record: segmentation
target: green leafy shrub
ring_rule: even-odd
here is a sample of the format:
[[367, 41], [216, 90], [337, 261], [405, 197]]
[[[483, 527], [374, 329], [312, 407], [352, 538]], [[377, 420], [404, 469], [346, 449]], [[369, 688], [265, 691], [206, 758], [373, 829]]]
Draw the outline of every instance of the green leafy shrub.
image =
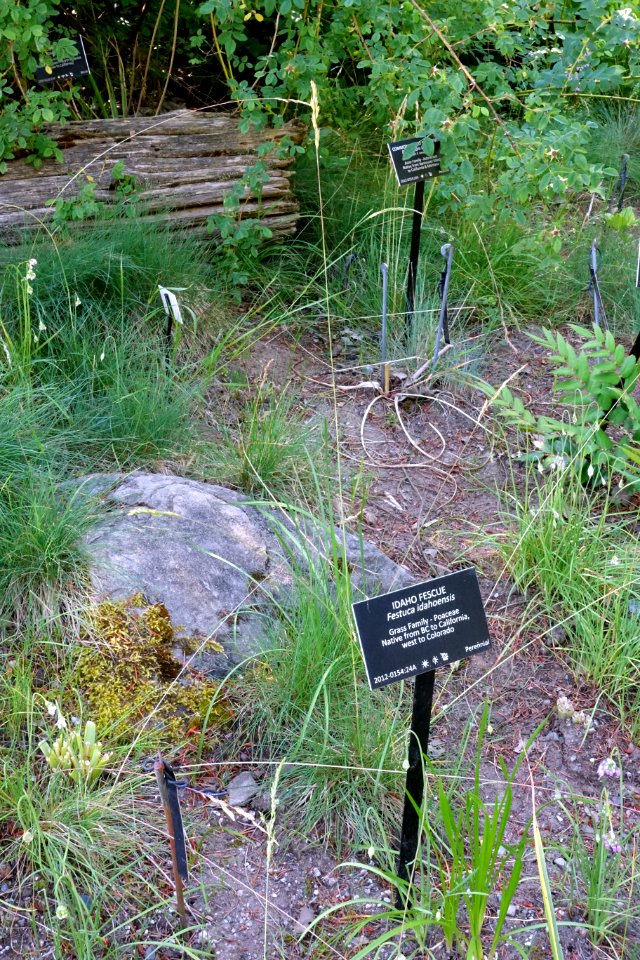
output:
[[23, 3], [6, 2], [0, 7], [0, 175], [6, 171], [6, 162], [18, 153], [26, 155], [26, 159], [38, 168], [46, 158], [53, 157], [60, 160], [63, 156], [54, 143], [42, 130], [45, 123], [67, 119], [71, 114], [69, 103], [72, 94], [68, 91], [33, 88], [33, 79], [37, 66], [76, 55], [77, 51], [74, 43], [67, 38], [49, 39], [60, 0], [28, 0]]
[[572, 329], [582, 343], [577, 351], [562, 334], [545, 330], [543, 337], [533, 339], [549, 348], [551, 361], [556, 366], [558, 403], [565, 407], [561, 417], [535, 416], [509, 388], [504, 387], [496, 394], [491, 388], [485, 387], [495, 409], [510, 423], [533, 437], [534, 450], [526, 456], [538, 462], [539, 469], [572, 467], [583, 482], [607, 486], [619, 475], [621, 484], [636, 489], [640, 481], [640, 403], [631, 395], [640, 374], [640, 361], [628, 354], [624, 345], [616, 343], [612, 333], [596, 325], [591, 330], [572, 324]]
[[55, 226], [64, 230], [66, 223], [90, 220], [107, 220], [122, 217], [136, 217], [140, 213], [136, 201], [139, 190], [139, 184], [136, 177], [125, 172], [124, 161], [120, 160], [114, 164], [111, 173], [111, 186], [112, 194], [108, 202], [97, 198], [95, 179], [87, 174], [85, 184], [77, 194], [69, 197], [61, 196], [54, 200], [47, 201], [47, 206], [53, 206], [53, 222]]

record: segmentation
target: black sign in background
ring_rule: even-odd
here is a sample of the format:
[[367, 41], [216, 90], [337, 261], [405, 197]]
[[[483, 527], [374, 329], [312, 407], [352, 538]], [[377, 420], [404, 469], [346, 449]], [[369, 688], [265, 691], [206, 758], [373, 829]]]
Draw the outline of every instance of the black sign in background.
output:
[[403, 679], [408, 679], [473, 655], [485, 652], [491, 645], [487, 623], [475, 569], [471, 568], [353, 604], [353, 610], [370, 686], [375, 689]]
[[[441, 168], [439, 154], [441, 144], [437, 141], [432, 141], [434, 145], [434, 154], [430, 156], [426, 155], [422, 147], [423, 141], [427, 138], [418, 136], [386, 144], [388, 149], [398, 183], [401, 186], [432, 178], [441, 173]], [[406, 148], [414, 146], [411, 151]], [[408, 152], [411, 156], [405, 156]]]
[[90, 74], [90, 70], [81, 35], [72, 38], [78, 50], [78, 56], [55, 62], [49, 68], [42, 66], [36, 68], [34, 76], [38, 84], [44, 84], [59, 80], [79, 77]]

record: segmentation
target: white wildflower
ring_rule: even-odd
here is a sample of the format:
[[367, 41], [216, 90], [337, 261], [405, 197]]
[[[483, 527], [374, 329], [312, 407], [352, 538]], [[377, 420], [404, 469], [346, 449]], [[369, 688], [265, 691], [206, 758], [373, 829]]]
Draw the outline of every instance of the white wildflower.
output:
[[617, 11], [618, 17], [625, 21], [637, 21], [637, 17], [634, 12], [632, 8], [623, 8]]
[[68, 918], [68, 911], [67, 907], [63, 904], [59, 904], [56, 908], [56, 916], [60, 921], [64, 920]]
[[11, 367], [12, 365], [11, 356], [8, 348], [5, 342], [0, 337], [0, 344], [5, 354], [8, 366]]
[[408, 770], [409, 770], [410, 765], [408, 759], [404, 759], [402, 765], [403, 770], [407, 771]]
[[46, 331], [46, 326], [43, 322], [41, 318], [39, 321], [39, 325], [38, 329], [41, 333], [42, 332]]
[[615, 555], [614, 556], [610, 558], [609, 563], [610, 565], [615, 566], [619, 566], [621, 563], [620, 559]]
[[368, 849], [368, 854], [369, 860], [373, 860], [375, 853], [375, 847], [371, 845]]
[[592, 464], [590, 464], [587, 470], [587, 475], [590, 479], [591, 478], [593, 477], [595, 472], [594, 468]]
[[25, 830], [22, 835], [21, 840], [24, 844], [28, 845], [32, 842], [34, 838], [33, 833], [29, 830]]
[[600, 762], [597, 770], [597, 774], [600, 779], [605, 778], [615, 778], [620, 776], [620, 770], [615, 761], [612, 757], [608, 757]]

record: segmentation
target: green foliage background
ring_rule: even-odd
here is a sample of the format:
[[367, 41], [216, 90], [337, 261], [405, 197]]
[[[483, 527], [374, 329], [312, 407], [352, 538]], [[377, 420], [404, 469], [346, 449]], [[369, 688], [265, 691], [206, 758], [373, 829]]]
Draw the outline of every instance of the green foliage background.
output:
[[[640, 87], [640, 21], [632, 7], [623, 8], [611, 0], [568, 0], [536, 3], [465, 0], [459, 4], [431, 3], [423, 7], [415, 0], [379, 4], [376, 0], [345, 0], [313, 3], [308, 0], [207, 0], [203, 3], [78, 2], [72, 9], [53, 0], [8, 1], [0, 10], [0, 78], [0, 160], [24, 152], [34, 163], [53, 150], [41, 128], [48, 121], [89, 114], [108, 115], [158, 110], [174, 99], [191, 107], [229, 100], [239, 102], [248, 117], [275, 122], [295, 112], [308, 118], [308, 102], [312, 80], [318, 87], [324, 125], [382, 131], [388, 137], [418, 131], [441, 140], [443, 162], [450, 175], [437, 186], [441, 206], [465, 204], [475, 217], [498, 207], [517, 212], [524, 203], [565, 199], [580, 191], [602, 192], [617, 163], [617, 156], [598, 163], [587, 157], [593, 109], [604, 96], [636, 101]], [[38, 61], [69, 54], [69, 36], [84, 35], [93, 74], [84, 85], [58, 85], [61, 89], [39, 88], [32, 81]]]

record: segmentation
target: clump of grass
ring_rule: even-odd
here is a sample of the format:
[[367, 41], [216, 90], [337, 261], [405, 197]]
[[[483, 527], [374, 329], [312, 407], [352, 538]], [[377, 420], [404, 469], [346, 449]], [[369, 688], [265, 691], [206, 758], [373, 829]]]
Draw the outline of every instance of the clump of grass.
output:
[[[605, 944], [615, 955], [624, 956], [628, 936], [640, 913], [640, 906], [636, 889], [638, 866], [638, 825], [630, 826], [626, 800], [630, 792], [625, 785], [623, 765], [619, 758], [608, 757], [599, 763], [598, 774], [603, 784], [599, 798], [585, 798], [578, 802], [575, 797], [559, 805], [573, 827], [568, 849], [561, 849], [570, 866], [571, 902], [583, 908], [586, 922], [592, 941], [596, 944]], [[583, 822], [586, 815], [593, 825], [593, 839], [585, 837]], [[608, 781], [617, 800], [613, 803], [609, 792]]]
[[[335, 313], [352, 321], [360, 317], [363, 330], [379, 323], [380, 307], [379, 263], [389, 263], [389, 313], [403, 312], [412, 216], [412, 191], [397, 187], [385, 153], [378, 144], [352, 145], [349, 139], [328, 133], [319, 153], [323, 194], [323, 238], [320, 233], [315, 178], [307, 168], [309, 157], [300, 159], [300, 184], [303, 212], [302, 238], [307, 242], [306, 273], [309, 277], [318, 271], [322, 238], [328, 251], [330, 292]], [[433, 182], [425, 200], [418, 282], [417, 306], [431, 307], [443, 265], [440, 249], [445, 242], [453, 242], [455, 251], [450, 290], [450, 304], [472, 303], [476, 308], [476, 319], [514, 323], [568, 316], [580, 299], [586, 281], [565, 266], [565, 258], [553, 250], [537, 210], [529, 221], [492, 213], [483, 218], [460, 211], [436, 213], [437, 183]], [[355, 254], [349, 281], [346, 275], [346, 261]]]
[[63, 300], [72, 311], [77, 297], [81, 302], [108, 304], [117, 312], [123, 308], [145, 309], [157, 294], [157, 285], [217, 289], [214, 271], [206, 245], [196, 240], [187, 231], [173, 230], [169, 225], [138, 218], [123, 217], [78, 228], [67, 238], [37, 234], [27, 246], [0, 249], [0, 273], [8, 266], [29, 258], [37, 259], [37, 280], [34, 284], [34, 291], [46, 312], [57, 311]]
[[221, 442], [202, 444], [199, 456], [198, 471], [207, 477], [214, 476], [217, 482], [227, 483], [251, 495], [277, 499], [289, 497], [292, 492], [309, 486], [312, 480], [310, 465], [320, 445], [316, 427], [300, 415], [296, 394], [287, 387], [278, 389], [262, 380], [253, 396], [240, 407], [233, 426], [223, 426]]
[[604, 100], [596, 106], [591, 115], [591, 134], [590, 143], [591, 161], [607, 167], [619, 169], [622, 154], [628, 154], [628, 170], [629, 180], [626, 197], [637, 196], [640, 184], [640, 111], [637, 106], [629, 103]]
[[565, 630], [568, 639], [562, 651], [575, 671], [598, 686], [635, 735], [639, 729], [640, 683], [637, 671], [629, 666], [640, 661], [640, 634], [638, 616], [640, 608], [640, 577], [637, 566], [639, 544], [632, 517], [625, 516], [605, 492], [601, 497], [584, 489], [569, 469], [553, 471], [540, 485], [531, 482], [523, 496], [515, 495], [511, 501], [515, 529], [502, 546], [504, 559], [517, 585], [536, 599], [536, 605]]
[[56, 591], [63, 591], [77, 580], [84, 560], [79, 543], [96, 515], [95, 506], [78, 491], [77, 477], [100, 469], [149, 467], [180, 456], [194, 435], [192, 415], [200, 391], [192, 369], [177, 370], [167, 361], [164, 343], [142, 315], [136, 317], [107, 299], [78, 304], [47, 288], [40, 265], [33, 260], [8, 267], [0, 279], [3, 298], [0, 316], [0, 464], [3, 479], [0, 488], [0, 610], [3, 618], [23, 617], [36, 597], [53, 611]]
[[277, 598], [277, 615], [267, 647], [256, 668], [243, 678], [240, 725], [243, 739], [252, 739], [256, 758], [286, 761], [281, 782], [291, 823], [304, 834], [320, 823], [338, 847], [359, 834], [370, 805], [388, 815], [395, 802], [389, 791], [390, 775], [384, 770], [402, 762], [403, 741], [398, 742], [405, 717], [400, 705], [404, 700], [402, 685], [390, 690], [372, 692], [368, 687], [359, 646], [351, 627], [351, 592], [350, 567], [338, 538], [328, 523], [326, 547], [312, 547], [302, 523], [293, 533], [283, 526], [282, 542], [290, 557], [294, 580], [288, 599]]
[[88, 499], [80, 496], [78, 488], [62, 489], [51, 475], [33, 470], [18, 483], [6, 479], [0, 491], [0, 623], [8, 616], [22, 621], [33, 607], [55, 613], [58, 595], [78, 581], [84, 566], [84, 553], [79, 541], [95, 520], [95, 509]]
[[[62, 728], [71, 731], [81, 724], [56, 706], [68, 697], [79, 713], [81, 708], [70, 685], [72, 664], [67, 650], [40, 643], [43, 635], [37, 630], [22, 636], [18, 647], [3, 654], [6, 659], [0, 677], [0, 858], [12, 867], [10, 900], [38, 925], [39, 935], [55, 946], [56, 956], [110, 956], [106, 937], [115, 945], [126, 936], [125, 924], [132, 923], [134, 932], [138, 915], [148, 909], [149, 901], [160, 901], [145, 859], [152, 856], [152, 825], [145, 797], [144, 774], [123, 771], [125, 758], [136, 761], [148, 752], [150, 741], [143, 736], [119, 746], [109, 743], [110, 763], [97, 780], [81, 777], [76, 780], [59, 770], [52, 770], [38, 746], [41, 739], [54, 738]], [[36, 670], [39, 675], [37, 692], [34, 683]]]

